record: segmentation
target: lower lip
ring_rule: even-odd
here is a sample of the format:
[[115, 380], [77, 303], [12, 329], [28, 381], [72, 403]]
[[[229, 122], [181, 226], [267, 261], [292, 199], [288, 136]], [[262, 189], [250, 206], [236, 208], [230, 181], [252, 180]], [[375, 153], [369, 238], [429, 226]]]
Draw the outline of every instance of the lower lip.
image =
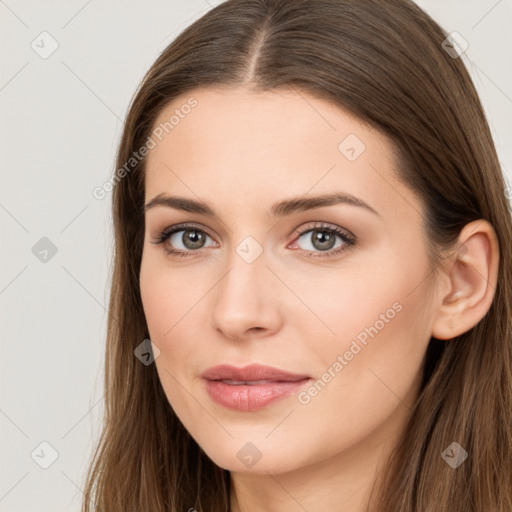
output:
[[276, 382], [254, 385], [232, 385], [219, 381], [205, 380], [207, 392], [214, 401], [230, 409], [249, 412], [258, 410], [263, 408], [270, 404], [285, 398], [294, 394], [310, 380], [309, 378], [298, 381], [280, 382]]

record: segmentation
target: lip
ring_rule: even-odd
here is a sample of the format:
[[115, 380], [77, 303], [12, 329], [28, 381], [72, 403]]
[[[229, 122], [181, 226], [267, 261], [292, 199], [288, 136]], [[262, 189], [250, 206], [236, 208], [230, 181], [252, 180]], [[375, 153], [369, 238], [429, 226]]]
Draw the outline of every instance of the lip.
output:
[[302, 380], [306, 378], [311, 378], [307, 374], [294, 374], [273, 367], [256, 364], [252, 364], [241, 368], [226, 364], [222, 364], [210, 368], [201, 375], [204, 379], [211, 380], [227, 380], [227, 379], [243, 381], [251, 381], [266, 380], [288, 382]]
[[230, 409], [249, 412], [261, 409], [270, 404], [295, 394], [298, 390], [311, 380], [310, 376], [303, 374], [294, 374], [272, 367], [253, 364], [240, 368], [225, 364], [212, 367], [204, 372], [201, 376], [205, 383], [208, 394], [216, 402]]

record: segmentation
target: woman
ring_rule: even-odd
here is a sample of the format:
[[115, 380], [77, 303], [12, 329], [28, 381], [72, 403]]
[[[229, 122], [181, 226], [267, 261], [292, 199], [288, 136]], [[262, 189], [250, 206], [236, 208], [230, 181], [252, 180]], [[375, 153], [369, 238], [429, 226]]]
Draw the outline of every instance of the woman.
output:
[[481, 104], [456, 47], [436, 23], [409, 0], [230, 0], [216, 7], [190, 26], [162, 53], [146, 75], [131, 105], [118, 153], [113, 200], [115, 252], [107, 341], [105, 426], [87, 481], [83, 511], [297, 511], [512, 511], [512, 338], [511, 334], [512, 226], [504, 179]]

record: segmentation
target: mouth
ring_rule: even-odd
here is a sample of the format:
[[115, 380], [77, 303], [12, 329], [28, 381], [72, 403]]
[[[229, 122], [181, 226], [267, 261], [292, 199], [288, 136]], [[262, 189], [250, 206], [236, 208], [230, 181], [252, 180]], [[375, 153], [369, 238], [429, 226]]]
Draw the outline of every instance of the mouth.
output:
[[210, 368], [201, 375], [205, 379], [210, 380], [221, 381], [219, 380], [238, 382], [278, 381], [285, 382], [292, 382], [311, 377], [305, 374], [295, 374], [274, 367], [257, 364], [253, 364], [243, 367], [238, 367], [227, 364], [222, 364]]
[[211, 368], [203, 373], [202, 377], [209, 395], [217, 403], [229, 409], [248, 412], [256, 411], [273, 403], [291, 396], [296, 393], [311, 380], [310, 376], [286, 372], [272, 367], [257, 365], [251, 365], [241, 368], [228, 365], [221, 365]]
[[235, 386], [247, 385], [252, 386], [256, 385], [271, 384], [289, 382], [296, 382], [304, 379], [300, 379], [292, 380], [261, 380], [245, 381], [229, 379], [215, 380], [215, 382], [223, 382], [223, 383]]

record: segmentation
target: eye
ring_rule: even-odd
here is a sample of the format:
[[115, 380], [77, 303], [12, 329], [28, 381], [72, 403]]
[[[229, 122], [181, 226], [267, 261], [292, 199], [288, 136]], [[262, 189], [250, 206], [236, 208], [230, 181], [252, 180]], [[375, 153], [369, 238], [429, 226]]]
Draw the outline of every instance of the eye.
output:
[[166, 248], [167, 254], [175, 254], [181, 256], [188, 256], [193, 252], [198, 252], [198, 250], [208, 246], [206, 243], [206, 239], [211, 237], [207, 232], [192, 225], [186, 224], [182, 224], [165, 230], [161, 233], [158, 236], [152, 243], [157, 244], [164, 244], [168, 239], [172, 248]]
[[[353, 235], [346, 232], [337, 227], [332, 227], [321, 223], [317, 223], [312, 226], [308, 224], [307, 229], [303, 229], [296, 234], [297, 238], [297, 242], [303, 239], [303, 247], [300, 249], [310, 253], [310, 257], [325, 257], [339, 254], [354, 247], [356, 243], [356, 239]], [[338, 244], [336, 239], [341, 240]]]
[[[356, 246], [356, 238], [348, 232], [344, 231], [340, 228], [319, 223], [313, 223], [298, 231], [294, 234], [296, 243], [302, 239], [305, 247], [300, 248], [301, 252], [306, 252], [311, 257], [325, 257], [337, 255]], [[158, 235], [152, 243], [157, 244], [163, 244], [169, 240], [169, 247], [165, 247], [167, 254], [185, 257], [191, 256], [195, 253], [206, 247], [216, 246], [213, 244], [206, 245], [207, 238], [212, 238], [208, 232], [191, 224], [182, 224], [168, 228]]]

